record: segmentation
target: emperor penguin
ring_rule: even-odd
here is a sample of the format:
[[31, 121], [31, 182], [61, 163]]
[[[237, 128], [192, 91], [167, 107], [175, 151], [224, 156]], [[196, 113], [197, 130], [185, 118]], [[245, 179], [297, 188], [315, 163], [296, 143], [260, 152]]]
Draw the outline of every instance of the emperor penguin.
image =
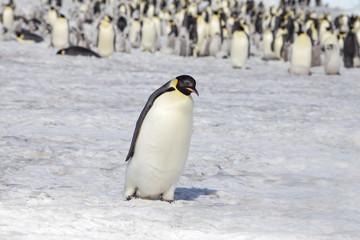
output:
[[64, 15], [60, 15], [56, 20], [56, 21], [53, 27], [51, 37], [52, 42], [52, 46], [56, 48], [67, 48], [69, 45], [69, 28], [68, 21], [65, 17]]
[[354, 59], [359, 56], [359, 43], [358, 43], [356, 34], [353, 32], [353, 28], [351, 31], [349, 31], [344, 39], [344, 65], [346, 68], [350, 68], [354, 67]]
[[142, 20], [141, 35], [141, 51], [148, 51], [153, 53], [156, 49], [157, 39], [158, 38], [155, 24], [154, 24], [153, 20], [146, 17], [145, 16]]
[[47, 18], [47, 23], [51, 25], [53, 28], [54, 26], [57, 18], [57, 14], [58, 14], [55, 8], [51, 7], [48, 11]]
[[167, 35], [166, 40], [166, 46], [162, 48], [161, 47], [161, 52], [165, 54], [174, 54], [176, 46], [177, 40], [176, 42], [178, 35], [178, 29], [174, 21], [172, 20], [171, 19], [169, 23], [170, 27], [170, 31]]
[[129, 35], [129, 40], [132, 48], [138, 48], [140, 45], [140, 41], [141, 39], [140, 34], [141, 30], [141, 26], [140, 22], [138, 18], [135, 18], [131, 23]]
[[276, 36], [273, 42], [273, 48], [275, 53], [277, 57], [280, 61], [284, 61], [283, 56], [282, 58], [282, 53], [283, 47], [285, 43], [286, 40], [285, 40], [287, 33], [288, 33], [286, 28], [279, 28], [277, 31]]
[[338, 45], [337, 43], [335, 44], [329, 44], [325, 46], [325, 61], [324, 65], [325, 69], [325, 73], [329, 75], [336, 74], [340, 74], [340, 65], [341, 61], [340, 56], [340, 50]]
[[312, 43], [310, 38], [306, 33], [302, 32], [296, 38], [293, 45], [291, 59], [291, 66], [289, 70], [289, 73], [299, 75], [310, 75], [310, 71], [312, 56]]
[[14, 22], [14, 15], [13, 10], [10, 4], [8, 5], [6, 5], [3, 11], [2, 16], [2, 21], [3, 27], [5, 27], [8, 29], [6, 30], [12, 31], [12, 27]]
[[129, 39], [128, 38], [129, 33], [129, 29], [127, 26], [127, 21], [125, 17], [124, 16], [120, 16], [118, 19], [117, 24], [116, 44], [116, 50], [120, 52], [124, 52], [129, 53], [131, 52], [131, 48]]
[[98, 54], [102, 57], [111, 57], [113, 53], [115, 50], [115, 32], [111, 17], [107, 15], [105, 15], [105, 17], [101, 20], [99, 25], [98, 28], [98, 35], [97, 40]]
[[57, 53], [57, 55], [61, 55], [78, 56], [86, 56], [100, 58], [100, 57], [98, 54], [87, 48], [82, 47], [78, 46], [71, 46], [71, 47], [63, 49], [60, 49]]
[[278, 59], [276, 56], [275, 52], [274, 52], [272, 47], [274, 39], [274, 37], [273, 32], [269, 29], [268, 29], [264, 32], [263, 37], [263, 60], [271, 60]]
[[216, 11], [215, 10], [210, 19], [210, 26], [209, 30], [211, 40], [215, 35], [216, 33], [220, 34], [221, 29], [220, 20], [220, 16], [218, 12]]
[[170, 202], [174, 201], [174, 193], [188, 155], [192, 130], [193, 114], [193, 100], [190, 93], [198, 94], [196, 87], [196, 82], [190, 75], [181, 75], [168, 82], [151, 94], [137, 121], [130, 148], [126, 159], [127, 163], [125, 177], [125, 197], [128, 201], [133, 197], [138, 197], [148, 199], [159, 199]]
[[215, 57], [217, 53], [221, 50], [221, 37], [219, 33], [216, 33], [213, 37], [210, 42], [209, 48], [209, 52], [210, 56], [214, 56]]
[[196, 20], [196, 24], [197, 40], [195, 44], [193, 54], [195, 57], [198, 56], [203, 46], [206, 42], [206, 38], [208, 34], [209, 30], [209, 23], [200, 15], [198, 15]]
[[16, 33], [17, 37], [17, 41], [20, 43], [38, 43], [43, 41], [43, 38], [40, 36], [32, 33], [26, 30], [22, 29], [22, 31]]
[[233, 68], [238, 68], [245, 69], [246, 67], [246, 62], [249, 54], [249, 50], [250, 46], [249, 37], [244, 30], [242, 26], [241, 26], [236, 30], [234, 31], [231, 46], [231, 60]]

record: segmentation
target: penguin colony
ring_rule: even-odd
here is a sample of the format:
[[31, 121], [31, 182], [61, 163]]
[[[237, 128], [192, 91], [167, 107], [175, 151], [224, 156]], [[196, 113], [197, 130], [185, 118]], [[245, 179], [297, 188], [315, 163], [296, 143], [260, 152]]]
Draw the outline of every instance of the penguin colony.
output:
[[[311, 0], [279, 0], [278, 6], [265, 6], [266, 1], [242, 0], [91, 0], [42, 0], [42, 6], [23, 12], [17, 6], [18, 0], [11, 0], [6, 4], [1, 6], [0, 40], [16, 40], [22, 43], [33, 43], [46, 42], [50, 46], [59, 49], [59, 54], [64, 54], [109, 57], [115, 52], [131, 53], [131, 49], [138, 48], [143, 51], [154, 52], [159, 51], [165, 54], [172, 54], [187, 57], [213, 56], [217, 58], [230, 58], [233, 68], [246, 69], [246, 61], [251, 56], [262, 56], [263, 61], [276, 60], [290, 62], [289, 74], [311, 74], [310, 67], [323, 66], [326, 74], [340, 74], [340, 66], [347, 68], [359, 67], [360, 16], [341, 14], [334, 16], [326, 12], [327, 8], [309, 8]], [[321, 0], [315, 0], [315, 6], [322, 6]], [[64, 4], [71, 7], [63, 8]]]

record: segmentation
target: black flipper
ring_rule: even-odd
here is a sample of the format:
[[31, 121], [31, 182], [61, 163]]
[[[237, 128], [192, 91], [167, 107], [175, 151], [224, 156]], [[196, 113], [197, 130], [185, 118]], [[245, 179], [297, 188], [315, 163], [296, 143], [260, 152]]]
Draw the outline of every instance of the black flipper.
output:
[[154, 102], [158, 97], [164, 93], [175, 90], [175, 88], [171, 87], [169, 87], [171, 81], [169, 81], [162, 86], [153, 93], [150, 96], [138, 119], [136, 123], [136, 125], [131, 144], [128, 154], [125, 161], [127, 161], [133, 156], [135, 148], [135, 146], [141, 127], [144, 120], [147, 114], [151, 108]]

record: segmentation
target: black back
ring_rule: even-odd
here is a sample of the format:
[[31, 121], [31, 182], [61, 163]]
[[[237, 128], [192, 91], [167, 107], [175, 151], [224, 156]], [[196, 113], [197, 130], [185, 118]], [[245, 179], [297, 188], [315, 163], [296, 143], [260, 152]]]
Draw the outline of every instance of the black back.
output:
[[92, 51], [89, 49], [83, 47], [77, 46], [71, 46], [71, 47], [59, 50], [57, 53], [57, 54], [61, 55], [63, 51], [64, 51], [66, 55], [75, 56], [93, 56], [97, 58], [100, 58], [100, 56], [96, 53]]
[[350, 68], [354, 67], [353, 59], [357, 56], [359, 55], [359, 45], [357, 41], [357, 37], [356, 37], [355, 33], [354, 33], [350, 31], [344, 39], [344, 64], [346, 68]]
[[117, 26], [120, 31], [123, 32], [127, 25], [127, 22], [125, 17], [121, 16], [120, 16], [117, 22]]
[[175, 88], [171, 87], [169, 89], [169, 85], [171, 81], [169, 81], [162, 86], [153, 93], [150, 96], [138, 119], [136, 123], [135, 131], [134, 131], [130, 148], [127, 156], [125, 161], [127, 161], [134, 155], [135, 147], [136, 142], [143, 122], [147, 114], [151, 108], [153, 104], [158, 97], [164, 93], [175, 90]]

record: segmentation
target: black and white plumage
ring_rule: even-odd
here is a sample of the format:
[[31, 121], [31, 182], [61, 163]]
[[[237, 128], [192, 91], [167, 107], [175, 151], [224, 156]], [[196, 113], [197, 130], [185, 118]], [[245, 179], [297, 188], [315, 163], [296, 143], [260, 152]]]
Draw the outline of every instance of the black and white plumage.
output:
[[168, 82], [153, 93], [149, 98], [137, 121], [129, 152], [126, 158], [127, 163], [125, 185], [125, 196], [128, 200], [134, 197], [146, 198], [151, 199], [158, 198], [170, 202], [174, 200], [174, 192], [178, 181], [185, 164], [188, 154], [192, 129], [193, 101], [190, 93], [198, 93], [195, 80], [191, 76], [185, 75], [181, 75]]

